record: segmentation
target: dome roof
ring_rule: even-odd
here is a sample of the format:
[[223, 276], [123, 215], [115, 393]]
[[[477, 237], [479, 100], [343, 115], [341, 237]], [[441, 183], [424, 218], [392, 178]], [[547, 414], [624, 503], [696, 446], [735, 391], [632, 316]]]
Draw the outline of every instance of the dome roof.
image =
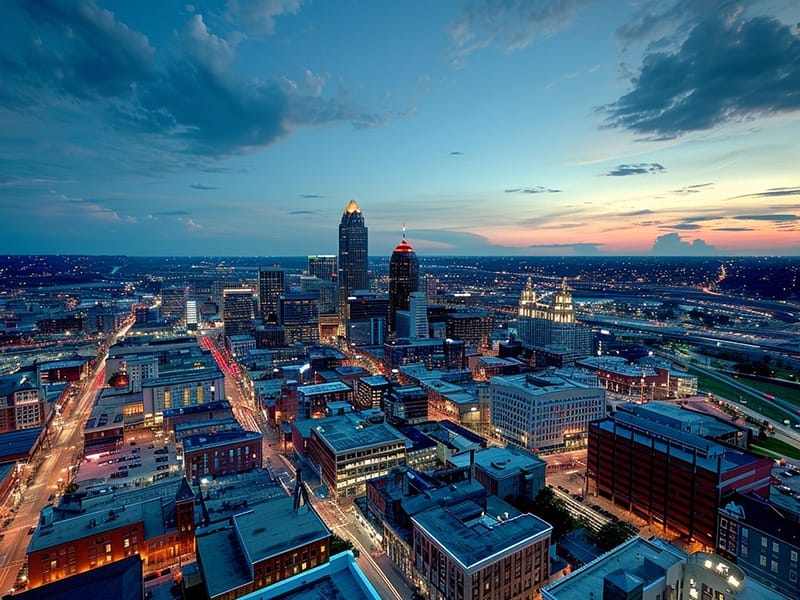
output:
[[394, 253], [414, 253], [415, 251], [413, 247], [409, 244], [404, 237], [399, 244], [398, 244], [394, 250]]
[[351, 199], [345, 208], [344, 213], [347, 214], [351, 214], [356, 212], [360, 213], [361, 211], [360, 207], [354, 199]]

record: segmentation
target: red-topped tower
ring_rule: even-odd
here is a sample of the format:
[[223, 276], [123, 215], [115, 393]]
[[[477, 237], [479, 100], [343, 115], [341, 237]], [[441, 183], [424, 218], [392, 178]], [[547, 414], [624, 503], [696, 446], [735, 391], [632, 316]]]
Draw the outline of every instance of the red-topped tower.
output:
[[419, 270], [417, 257], [414, 249], [405, 238], [405, 225], [403, 231], [403, 238], [393, 251], [390, 261], [389, 270], [389, 292], [388, 329], [391, 335], [396, 332], [396, 310], [408, 310], [410, 294], [419, 290]]

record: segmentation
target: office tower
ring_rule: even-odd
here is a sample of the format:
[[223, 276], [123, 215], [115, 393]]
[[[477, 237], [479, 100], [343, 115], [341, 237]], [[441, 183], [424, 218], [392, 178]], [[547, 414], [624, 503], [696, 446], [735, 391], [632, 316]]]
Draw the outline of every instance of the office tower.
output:
[[185, 303], [187, 292], [186, 288], [182, 286], [170, 286], [161, 289], [161, 315], [164, 317], [172, 317], [180, 319], [184, 319]]
[[416, 254], [413, 247], [407, 241], [404, 233], [401, 242], [397, 245], [392, 254], [389, 267], [389, 296], [388, 329], [391, 335], [396, 331], [395, 315], [396, 311], [409, 309], [410, 293], [418, 291], [419, 284], [418, 263]]
[[278, 267], [263, 267], [259, 269], [258, 281], [259, 287], [259, 307], [260, 317], [264, 323], [274, 324], [278, 322], [278, 303], [279, 299], [285, 292], [285, 274], [283, 269]]
[[573, 449], [586, 447], [589, 422], [602, 418], [606, 413], [606, 403], [605, 390], [599, 387], [591, 387], [564, 377], [527, 374], [492, 377], [489, 384], [491, 423], [505, 442], [530, 450]]
[[368, 288], [367, 275], [368, 245], [368, 229], [365, 225], [363, 214], [356, 201], [351, 199], [344, 211], [339, 227], [338, 283], [339, 287], [339, 307], [340, 323], [344, 324], [349, 317], [348, 312], [347, 299], [357, 290], [364, 290]]
[[334, 255], [308, 255], [308, 274], [329, 282], [336, 281], [337, 277], [337, 257]]
[[423, 280], [423, 289], [425, 293], [428, 304], [436, 304], [437, 300], [437, 289], [439, 281], [435, 276], [427, 272], [422, 278]]
[[248, 288], [236, 288], [223, 290], [223, 312], [224, 330], [227, 337], [249, 333], [252, 328], [253, 310], [252, 291]]
[[378, 345], [383, 344], [386, 334], [386, 322], [388, 311], [388, 297], [384, 294], [363, 291], [359, 291], [348, 299], [349, 318], [346, 323], [346, 338], [349, 343], [357, 345]]
[[494, 321], [491, 313], [484, 310], [473, 309], [468, 311], [459, 312], [457, 311], [448, 313], [446, 319], [446, 338], [464, 340], [468, 348], [475, 349], [484, 349], [489, 347], [494, 327]]
[[319, 299], [319, 315], [336, 315], [337, 311], [337, 300], [336, 287], [334, 282], [328, 279], [323, 279], [317, 276], [300, 276], [300, 292], [304, 294], [316, 294]]
[[427, 299], [424, 292], [411, 292], [409, 299], [410, 333], [411, 337], [420, 338], [429, 338], [427, 311]]
[[319, 340], [319, 327], [318, 296], [314, 294], [288, 294], [280, 298], [278, 306], [279, 316], [279, 322], [284, 327], [286, 345], [291, 345], [297, 342], [315, 342]]
[[194, 298], [188, 298], [186, 301], [186, 320], [187, 328], [197, 328], [197, 326], [200, 321], [200, 307], [202, 304], [202, 299]]

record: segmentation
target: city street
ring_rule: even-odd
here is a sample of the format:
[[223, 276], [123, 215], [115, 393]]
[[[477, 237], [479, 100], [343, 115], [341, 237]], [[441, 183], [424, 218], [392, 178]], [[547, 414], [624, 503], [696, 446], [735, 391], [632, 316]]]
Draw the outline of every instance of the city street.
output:
[[69, 483], [82, 458], [82, 445], [83, 427], [91, 411], [96, 390], [103, 385], [105, 374], [105, 356], [96, 365], [84, 385], [81, 393], [74, 401], [71, 416], [59, 427], [55, 422], [51, 427], [49, 449], [44, 445], [32, 459], [31, 464], [23, 468], [32, 470], [33, 480], [22, 495], [22, 500], [12, 524], [3, 530], [4, 538], [0, 543], [0, 592], [7, 593], [14, 587], [19, 572], [23, 564], [30, 539], [28, 531], [37, 525], [41, 509], [50, 502], [50, 496], [59, 492]]

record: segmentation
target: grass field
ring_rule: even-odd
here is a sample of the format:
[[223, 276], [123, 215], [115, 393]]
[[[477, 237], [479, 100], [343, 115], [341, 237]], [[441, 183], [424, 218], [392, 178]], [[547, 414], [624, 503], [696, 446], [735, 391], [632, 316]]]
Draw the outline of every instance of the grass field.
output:
[[744, 384], [769, 394], [773, 395], [793, 404], [800, 407], [800, 390], [778, 384], [753, 380], [741, 376], [739, 380]]
[[746, 400], [748, 407], [762, 414], [767, 418], [782, 422], [786, 417], [783, 413], [775, 409], [764, 399], [756, 394], [747, 394], [725, 383], [707, 375], [703, 372], [689, 366], [689, 371], [698, 377], [698, 389], [704, 392], [710, 392], [716, 397], [722, 398], [731, 401]]
[[800, 459], [800, 448], [780, 440], [773, 438], [767, 438], [763, 440], [759, 439], [755, 439], [751, 445], [751, 450], [755, 452], [771, 458], [778, 458], [783, 457], [787, 458]]

